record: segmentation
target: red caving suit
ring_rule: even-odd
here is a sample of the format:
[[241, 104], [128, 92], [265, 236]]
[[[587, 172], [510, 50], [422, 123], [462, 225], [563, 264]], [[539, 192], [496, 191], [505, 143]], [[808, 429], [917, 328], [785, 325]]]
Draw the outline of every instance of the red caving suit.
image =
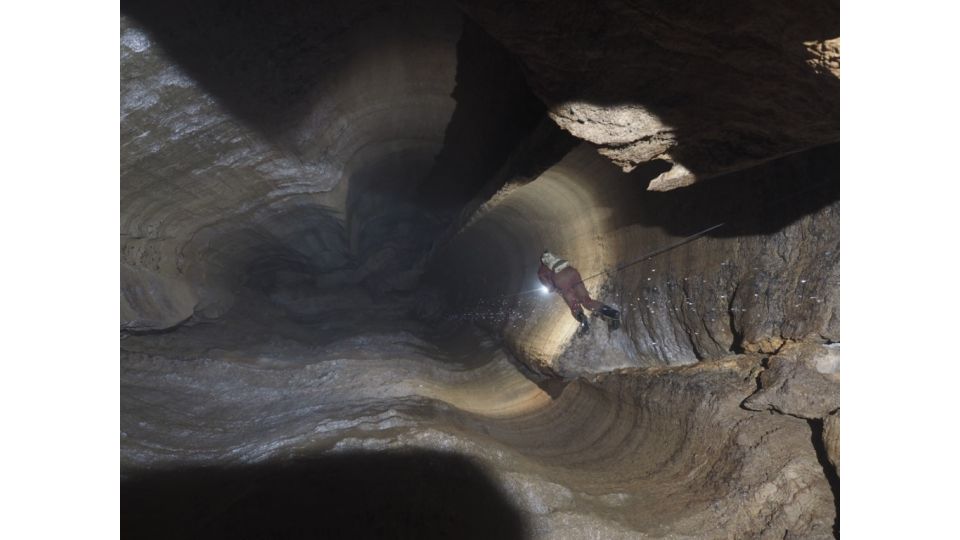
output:
[[582, 282], [582, 278], [577, 270], [571, 266], [567, 266], [558, 272], [554, 272], [541, 262], [538, 272], [538, 277], [541, 283], [552, 291], [559, 292], [575, 317], [578, 313], [582, 313], [582, 306], [592, 311], [600, 309], [604, 304], [591, 298]]

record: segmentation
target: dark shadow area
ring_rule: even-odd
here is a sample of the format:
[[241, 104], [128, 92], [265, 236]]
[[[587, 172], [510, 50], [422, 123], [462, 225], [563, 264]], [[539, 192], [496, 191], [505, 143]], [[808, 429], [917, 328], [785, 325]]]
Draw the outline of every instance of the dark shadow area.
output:
[[121, 483], [121, 533], [125, 539], [365, 539], [372, 538], [427, 539], [521, 539], [526, 537], [522, 516], [480, 467], [463, 456], [430, 451], [387, 453], [355, 453], [276, 463], [227, 468], [200, 467], [138, 474]]
[[190, 320], [189, 318], [171, 326], [163, 328], [138, 329], [121, 327], [120, 334], [120, 339], [124, 339], [130, 336], [150, 336], [171, 334], [181, 327], [186, 325]]
[[823, 441], [823, 420], [808, 420], [811, 430], [811, 441], [815, 449], [818, 461], [823, 468], [826, 477], [830, 485], [835, 500], [836, 516], [834, 524], [834, 537], [840, 539], [840, 481], [839, 476], [827, 456], [827, 451]]
[[[305, 115], [316, 90], [331, 73], [334, 66], [342, 65], [346, 52], [342, 37], [349, 31], [374, 19], [389, 21], [391, 29], [410, 28], [401, 31], [427, 34], [457, 19], [456, 8], [443, 0], [358, 2], [327, 0], [122, 0], [120, 12], [142, 24], [172, 59], [239, 119], [273, 140]], [[369, 40], [382, 39], [383, 28], [369, 32]]]
[[299, 277], [315, 277], [336, 272], [347, 273], [354, 270], [342, 219], [329, 207], [307, 203], [278, 210], [261, 207], [227, 220], [223, 220], [195, 235], [193, 240], [199, 247], [196, 257], [205, 259], [208, 265], [227, 273], [237, 273], [238, 282], [268, 294], [286, 280], [294, 281]]
[[358, 262], [357, 275], [362, 276], [362, 284], [376, 297], [393, 292], [408, 292], [414, 289], [433, 243], [443, 226], [439, 218], [422, 204], [416, 193], [416, 187], [430, 169], [433, 162], [433, 155], [418, 149], [390, 153], [359, 165], [351, 176], [347, 197], [347, 228], [351, 252]]
[[496, 172], [521, 140], [536, 128], [539, 121], [545, 117], [546, 108], [528, 88], [519, 64], [505, 49], [471, 20], [465, 18], [463, 31], [457, 46], [457, 65], [456, 86], [452, 95], [458, 104], [446, 130], [444, 145], [433, 168], [417, 189], [419, 194], [431, 208], [458, 208], [471, 199]]
[[[690, 186], [665, 192], [634, 190], [632, 194], [612, 189], [608, 203], [619, 209], [615, 214], [617, 227], [639, 224], [659, 227], [676, 236], [684, 237], [720, 223], [726, 224], [706, 236], [725, 238], [774, 233], [803, 217], [821, 210], [840, 200], [840, 146], [839, 142], [778, 159], [757, 167], [696, 183]], [[630, 173], [641, 183], [648, 183], [656, 171], [647, 170], [655, 165], [651, 164]]]

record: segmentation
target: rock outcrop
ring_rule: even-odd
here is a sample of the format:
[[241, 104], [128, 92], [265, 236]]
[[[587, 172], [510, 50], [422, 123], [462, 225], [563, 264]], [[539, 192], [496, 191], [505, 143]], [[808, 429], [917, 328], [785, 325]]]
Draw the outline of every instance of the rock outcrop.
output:
[[552, 120], [575, 136], [596, 145], [598, 151], [628, 172], [651, 160], [665, 160], [674, 166], [651, 183], [650, 189], [674, 189], [717, 174], [744, 168], [779, 156], [839, 140], [839, 2], [830, 0], [807, 3], [748, 1], [732, 6], [685, 2], [629, 2], [605, 1], [585, 3], [526, 0], [495, 4], [472, 0], [459, 0], [466, 12], [522, 61], [532, 88], [547, 103]]
[[768, 359], [768, 368], [759, 375], [759, 389], [744, 402], [744, 407], [753, 410], [773, 410], [780, 413], [807, 419], [822, 419], [837, 411], [840, 406], [840, 359], [839, 346], [810, 343], [792, 347]]

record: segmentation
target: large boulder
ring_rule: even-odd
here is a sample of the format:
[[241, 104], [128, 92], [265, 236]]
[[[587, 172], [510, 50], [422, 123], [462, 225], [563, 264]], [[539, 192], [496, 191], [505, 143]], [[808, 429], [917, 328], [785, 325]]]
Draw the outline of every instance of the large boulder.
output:
[[783, 352], [768, 359], [768, 368], [759, 375], [760, 388], [742, 403], [749, 410], [773, 410], [781, 413], [812, 420], [819, 420], [838, 410], [840, 405], [840, 356], [838, 344], [828, 345], [806, 343], [801, 345], [789, 346]]

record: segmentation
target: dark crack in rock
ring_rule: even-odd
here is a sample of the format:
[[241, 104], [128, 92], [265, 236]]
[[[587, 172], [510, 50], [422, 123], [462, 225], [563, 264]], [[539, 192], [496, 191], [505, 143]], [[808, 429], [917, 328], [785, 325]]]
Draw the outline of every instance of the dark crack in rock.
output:
[[840, 475], [840, 410], [825, 417], [823, 421], [823, 439], [829, 460], [835, 469], [838, 476]]

